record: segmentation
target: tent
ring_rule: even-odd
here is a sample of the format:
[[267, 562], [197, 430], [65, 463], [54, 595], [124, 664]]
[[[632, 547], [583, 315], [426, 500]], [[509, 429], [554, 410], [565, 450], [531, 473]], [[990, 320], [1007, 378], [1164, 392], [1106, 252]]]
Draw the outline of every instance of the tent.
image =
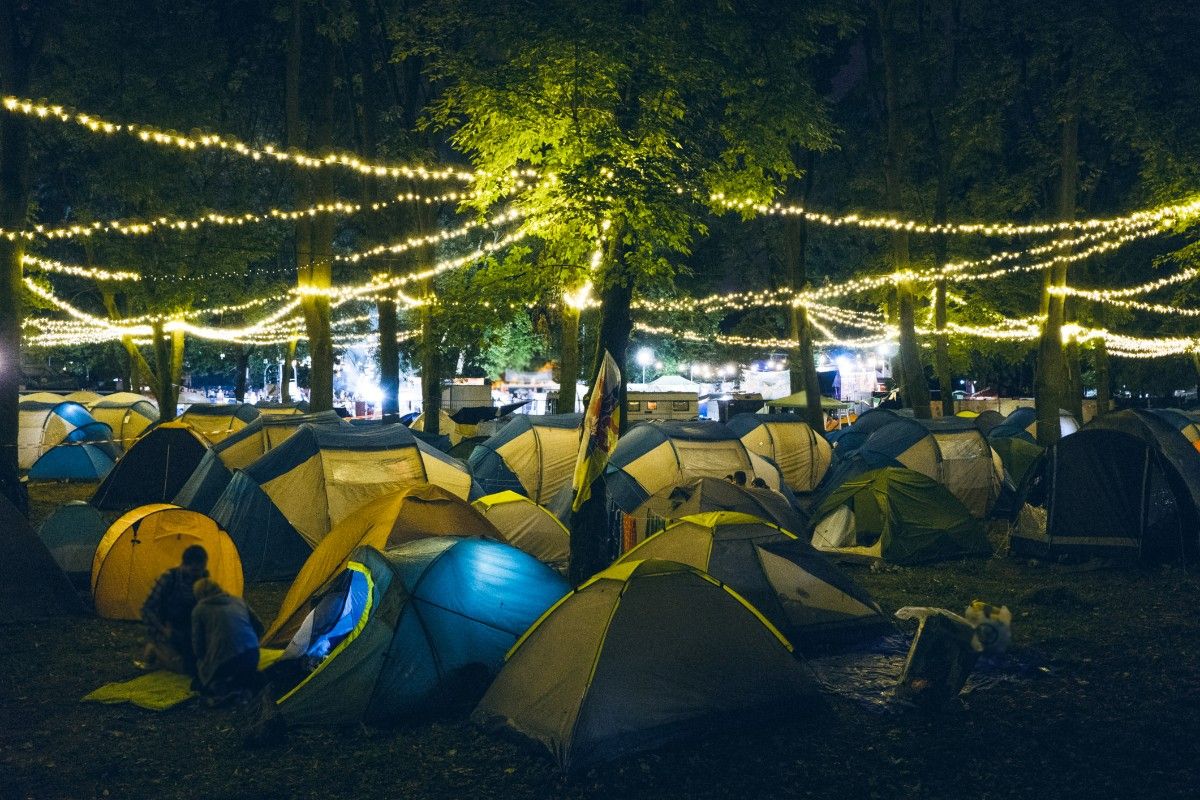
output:
[[589, 765], [653, 747], [704, 729], [797, 710], [797, 702], [815, 693], [806, 666], [792, 655], [792, 646], [757, 610], [727, 586], [693, 567], [669, 561], [650, 560], [616, 564], [592, 578], [551, 608], [513, 647], [503, 668], [471, 717], [479, 724], [515, 732], [547, 748], [563, 772], [576, 773]]
[[[19, 427], [18, 438], [18, 464], [20, 469], [28, 470], [41, 456], [60, 443], [67, 441], [81, 441], [95, 435], [96, 429], [91, 429], [91, 433], [79, 429], [97, 422], [82, 404], [68, 401], [48, 402], [23, 397], [18, 406]], [[107, 438], [111, 438], [110, 430]]]
[[818, 510], [811, 543], [822, 551], [847, 555], [871, 557], [898, 564], [908, 564], [976, 555], [990, 555], [991, 551], [982, 526], [946, 488], [925, 475], [906, 468], [888, 467], [868, 472], [845, 482], [827, 497]]
[[1003, 464], [1005, 473], [1012, 488], [1019, 490], [1033, 477], [1045, 449], [1020, 437], [998, 437], [990, 441], [991, 445]]
[[617, 563], [653, 559], [659, 559], [684, 563], [703, 571], [737, 591], [803, 651], [833, 642], [859, 639], [890, 630], [891, 625], [870, 595], [804, 540], [752, 516], [732, 512], [716, 512], [685, 517], [652, 536], [625, 554]]
[[767, 459], [748, 450], [737, 435], [724, 424], [707, 421], [653, 421], [637, 424], [619, 440], [610, 458], [605, 474], [609, 498], [623, 513], [633, 514], [656, 493], [666, 488], [688, 484], [700, 477], [724, 477], [739, 471], [745, 472], [749, 483], [756, 477], [764, 479], [770, 489], [787, 491], [779, 469]]
[[112, 431], [114, 443], [122, 450], [128, 449], [139, 436], [159, 418], [156, 404], [141, 395], [130, 393], [116, 393], [99, 399], [88, 407], [95, 420], [108, 424]]
[[179, 421], [189, 424], [209, 441], [215, 444], [235, 433], [260, 416], [260, 410], [249, 404], [244, 403], [222, 404], [195, 403], [189, 406], [179, 418]]
[[[1011, 412], [1004, 421], [994, 426], [987, 434], [989, 438], [1010, 437], [1018, 437], [1030, 442], [1036, 442], [1037, 415], [1035, 409], [1031, 407], [1020, 407]], [[1059, 415], [1060, 437], [1065, 437], [1078, 431], [1080, 427], [1077, 420], [1068, 411], [1060, 410]]]
[[78, 390], [65, 395], [64, 400], [78, 403], [87, 407], [101, 399], [103, 395], [87, 390]]
[[473, 507], [499, 531], [507, 542], [545, 563], [557, 566], [565, 566], [570, 560], [570, 532], [557, 517], [525, 496], [508, 490], [483, 496], [472, 503]]
[[1044, 474], [1047, 514], [1046, 531], [1018, 531], [1012, 536], [1013, 553], [1047, 558], [1138, 557], [1149, 559], [1175, 558], [1196, 551], [1200, 528], [1200, 456], [1180, 432], [1155, 414], [1138, 409], [1103, 416], [1081, 431], [1060, 441], [1047, 453]]
[[[314, 548], [334, 526], [369, 501], [415, 484], [432, 483], [467, 501], [473, 495], [473, 483], [463, 464], [417, 440], [404, 425], [395, 424], [366, 427], [304, 424], [285, 441], [243, 470], [238, 470], [210, 511], [241, 547], [244, 542], [264, 540], [293, 544], [297, 535]], [[272, 562], [272, 575], [286, 578], [303, 560], [296, 551], [284, 564]]]
[[347, 423], [334, 412], [327, 411], [310, 414], [263, 415], [212, 447], [206, 454], [172, 501], [179, 505], [203, 513], [209, 513], [232, 478], [235, 470], [247, 467], [267, 452], [286, 441], [304, 424], [315, 424], [347, 427]]
[[822, 434], [813, 430], [805, 421], [792, 415], [736, 414], [726, 424], [738, 436], [749, 451], [770, 459], [779, 467], [788, 486], [795, 492], [812, 492], [828, 470], [832, 455], [831, 447]]
[[435, 537], [478, 537], [504, 541], [501, 533], [476, 510], [460, 498], [440, 487], [429, 484], [415, 484], [369, 502], [337, 524], [311, 552], [300, 568], [282, 603], [276, 619], [263, 637], [263, 641], [277, 643], [281, 637], [290, 637], [299, 623], [305, 604], [321, 590], [345, 565], [355, 547], [368, 546], [382, 550], [422, 538]]
[[[461, 424], [452, 419], [448, 412], [443, 409], [439, 411], [439, 427], [438, 434], [447, 437], [452, 447], [458, 444], [464, 439], [477, 435], [477, 424]], [[412, 431], [424, 433], [425, 429], [425, 416], [422, 412], [409, 425]]]
[[[803, 390], [787, 396], [766, 401], [765, 406], [770, 409], [780, 409], [790, 411], [801, 410], [807, 408], [807, 392]], [[844, 410], [852, 407], [852, 403], [847, 403], [825, 396], [821, 396], [820, 401], [821, 409], [826, 412]]]
[[71, 501], [59, 507], [43, 522], [38, 531], [38, 535], [59, 566], [69, 576], [89, 576], [96, 549], [108, 527], [98, 510], [84, 501]]
[[719, 511], [732, 511], [751, 515], [794, 533], [799, 533], [808, 529], [809, 523], [807, 517], [795, 509], [781, 493], [750, 487], [742, 487], [722, 478], [703, 477], [685, 485], [668, 487], [651, 497], [643, 506], [647, 516], [665, 523], [691, 515]]
[[26, 519], [4, 494], [0, 492], [0, 606], [6, 623], [79, 613], [83, 610], [78, 594], [43, 542], [34, 532]]
[[1149, 409], [1149, 412], [1166, 422], [1180, 432], [1194, 448], [1200, 451], [1200, 415], [1195, 412], [1185, 411], [1178, 409]]
[[996, 427], [1004, 422], [1005, 418], [999, 411], [992, 409], [987, 409], [978, 413], [973, 419], [974, 424], [986, 436]]
[[72, 435], [80, 434], [88, 436], [89, 440], [61, 442], [43, 454], [30, 468], [28, 476], [30, 480], [45, 480], [95, 482], [102, 480], [115, 465], [115, 448], [110, 444], [111, 430], [104, 423], [94, 422], [75, 430]]
[[308, 413], [309, 404], [305, 401], [283, 403], [279, 403], [264, 401], [260, 401], [253, 406], [258, 410], [262, 416], [289, 416], [304, 415]]
[[208, 442], [188, 425], [179, 421], [159, 424], [138, 439], [130, 449], [122, 456], [97, 489], [91, 501], [97, 508], [104, 510], [119, 510], [150, 503], [171, 501], [198, 466], [209, 448]]
[[570, 588], [562, 578], [532, 557], [510, 546], [486, 540], [438, 537], [416, 541], [382, 552], [370, 547], [356, 548], [344, 571], [306, 619], [284, 655], [323, 658], [315, 670], [278, 700], [279, 712], [289, 724], [335, 724], [388, 721], [416, 713], [473, 703], [504, 662], [504, 655], [526, 629]]
[[156, 580], [167, 570], [180, 564], [183, 551], [191, 545], [200, 545], [207, 551], [209, 575], [229, 593], [240, 596], [243, 589], [243, 577], [238, 552], [230, 538], [207, 516], [169, 504], [155, 503], [134, 509], [118, 519], [110, 526], [97, 546], [91, 569], [91, 590], [97, 613], [104, 618], [136, 620]]
[[[985, 517], [1000, 493], [1004, 467], [989, 445], [988, 441], [971, 420], [957, 417], [921, 420], [884, 410], [874, 410], [863, 415], [847, 435], [840, 438], [835, 453], [839, 462], [855, 454], [874, 468], [896, 463], [921, 473], [943, 484], [978, 518]], [[844, 477], [834, 468], [831, 480], [839, 480]], [[859, 437], [870, 431], [856, 446], [850, 435]]]
[[582, 414], [560, 414], [556, 415], [517, 415], [491, 437], [479, 444], [469, 456], [470, 470], [484, 492], [491, 493], [510, 490], [527, 496], [536, 503], [546, 505], [566, 486], [570, 485], [578, 452]]

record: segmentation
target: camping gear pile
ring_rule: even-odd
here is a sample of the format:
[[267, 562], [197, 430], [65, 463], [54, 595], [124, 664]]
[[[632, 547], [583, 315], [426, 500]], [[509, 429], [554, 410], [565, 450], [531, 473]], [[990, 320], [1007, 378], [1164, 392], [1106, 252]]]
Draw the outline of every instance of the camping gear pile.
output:
[[[566, 773], [738, 719], [763, 719], [814, 699], [818, 690], [805, 660], [868, 642], [894, 629], [877, 604], [836, 562], [915, 563], [991, 555], [984, 520], [1044, 497], [1046, 524], [1013, 534], [1013, 552], [1044, 557], [1128, 554], [1163, 557], [1194, 548], [1200, 515], [1200, 421], [1182, 412], [1120, 412], [1067, 436], [1045, 453], [1032, 440], [1028, 414], [921, 421], [894, 411], [870, 410], [831, 439], [789, 415], [741, 414], [729, 422], [641, 422], [620, 438], [604, 472], [604, 500], [621, 553], [611, 565], [573, 589], [563, 579], [572, 549], [567, 510], [580, 435], [581, 415], [515, 418], [460, 461], [396, 424], [349, 424], [333, 415], [240, 406], [192, 407], [182, 421], [152, 425], [131, 443], [99, 486], [91, 503], [61, 507], [42, 527], [37, 570], [87, 578], [97, 613], [112, 619], [134, 619], [154, 581], [191, 543], [205, 546], [214, 578], [235, 595], [250, 581], [289, 580], [291, 585], [262, 642], [280, 658], [271, 668], [279, 716], [291, 725], [381, 722], [471, 708], [478, 724], [520, 735], [546, 748]], [[41, 457], [87, 425], [71, 400], [31, 401], [28, 409]], [[946, 637], [930, 632], [920, 650], [951, 652]], [[947, 661], [924, 656], [907, 681]], [[126, 512], [109, 526], [96, 509]], [[970, 669], [965, 657], [943, 684]]]

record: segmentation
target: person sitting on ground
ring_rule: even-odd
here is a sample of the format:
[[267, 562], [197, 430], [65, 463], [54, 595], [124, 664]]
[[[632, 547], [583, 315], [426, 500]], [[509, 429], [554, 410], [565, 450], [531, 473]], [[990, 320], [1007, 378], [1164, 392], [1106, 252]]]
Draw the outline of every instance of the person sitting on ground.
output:
[[142, 657], [136, 664], [145, 669], [164, 669], [191, 675], [194, 671], [191, 630], [192, 611], [196, 603], [193, 593], [193, 585], [197, 580], [207, 577], [207, 552], [200, 545], [191, 545], [183, 551], [181, 565], [168, 570], [157, 579], [141, 610], [141, 617], [147, 627], [149, 640]]
[[192, 613], [191, 633], [196, 662], [196, 687], [205, 694], [214, 705], [239, 696], [246, 698], [258, 688], [259, 637], [264, 630], [262, 624], [242, 599], [229, 594], [215, 581], [204, 577], [195, 583], [193, 590], [197, 603]]
[[738, 470], [733, 473], [733, 482], [737, 485], [743, 487], [747, 486], [747, 476], [746, 471]]

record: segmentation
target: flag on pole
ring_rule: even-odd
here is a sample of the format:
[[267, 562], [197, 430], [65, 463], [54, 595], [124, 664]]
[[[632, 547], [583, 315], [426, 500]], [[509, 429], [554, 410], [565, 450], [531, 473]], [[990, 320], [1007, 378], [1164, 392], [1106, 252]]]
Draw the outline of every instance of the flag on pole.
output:
[[578, 512], [591, 495], [591, 484], [603, 471], [618, 440], [621, 409], [619, 405], [621, 378], [620, 370], [611, 355], [606, 351], [594, 385], [583, 423], [583, 429], [573, 478], [574, 498], [571, 511]]

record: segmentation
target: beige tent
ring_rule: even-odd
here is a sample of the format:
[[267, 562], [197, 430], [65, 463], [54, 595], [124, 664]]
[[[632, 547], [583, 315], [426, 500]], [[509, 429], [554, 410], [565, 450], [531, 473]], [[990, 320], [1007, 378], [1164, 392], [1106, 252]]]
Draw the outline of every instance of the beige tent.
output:
[[780, 469], [788, 486], [795, 492], [812, 492], [824, 476], [831, 462], [832, 449], [822, 433], [813, 430], [805, 421], [792, 415], [737, 414], [727, 424], [739, 437], [749, 451], [772, 460]]
[[508, 543], [532, 555], [543, 562], [554, 565], [565, 565], [570, 559], [570, 532], [551, 512], [524, 496], [510, 490], [506, 490], [480, 498], [473, 503], [474, 507], [503, 534]]

